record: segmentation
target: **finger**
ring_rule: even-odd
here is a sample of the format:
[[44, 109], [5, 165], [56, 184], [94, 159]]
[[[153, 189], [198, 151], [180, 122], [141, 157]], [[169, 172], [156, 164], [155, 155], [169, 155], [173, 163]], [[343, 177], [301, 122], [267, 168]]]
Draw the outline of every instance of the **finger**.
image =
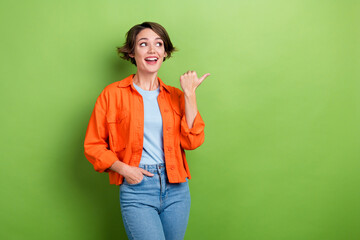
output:
[[206, 73], [208, 74], [205, 74], [199, 79], [200, 83], [201, 84], [203, 80], [209, 76], [210, 74], [211, 73]]
[[149, 172], [145, 170], [140, 168], [142, 173], [147, 176], [154, 176], [154, 174]]

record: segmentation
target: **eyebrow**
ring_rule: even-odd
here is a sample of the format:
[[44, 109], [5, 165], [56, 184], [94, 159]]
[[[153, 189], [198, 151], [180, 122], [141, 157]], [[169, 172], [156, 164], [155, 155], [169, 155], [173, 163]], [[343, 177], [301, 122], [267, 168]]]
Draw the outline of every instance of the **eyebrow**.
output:
[[[138, 42], [142, 40], [148, 40], [148, 38], [142, 38], [138, 40]], [[155, 40], [159, 39], [162, 40], [160, 37], [156, 38]]]

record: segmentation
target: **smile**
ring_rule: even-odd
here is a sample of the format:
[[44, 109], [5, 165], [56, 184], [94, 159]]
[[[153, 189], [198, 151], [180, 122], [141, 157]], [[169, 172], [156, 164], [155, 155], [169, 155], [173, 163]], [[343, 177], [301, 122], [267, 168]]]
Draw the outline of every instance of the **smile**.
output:
[[148, 57], [150, 58], [145, 58], [145, 61], [149, 64], [153, 65], [157, 63], [158, 58], [154, 57]]

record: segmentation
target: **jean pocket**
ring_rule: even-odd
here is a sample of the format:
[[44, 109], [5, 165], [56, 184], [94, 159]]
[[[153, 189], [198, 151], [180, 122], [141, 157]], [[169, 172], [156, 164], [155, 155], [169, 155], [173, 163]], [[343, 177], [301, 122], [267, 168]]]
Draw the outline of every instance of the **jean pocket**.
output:
[[125, 177], [124, 179], [124, 184], [128, 185], [129, 186], [137, 186], [143, 183], [146, 177], [146, 175], [143, 175], [143, 177], [141, 181], [137, 183], [133, 184], [128, 183], [126, 179]]

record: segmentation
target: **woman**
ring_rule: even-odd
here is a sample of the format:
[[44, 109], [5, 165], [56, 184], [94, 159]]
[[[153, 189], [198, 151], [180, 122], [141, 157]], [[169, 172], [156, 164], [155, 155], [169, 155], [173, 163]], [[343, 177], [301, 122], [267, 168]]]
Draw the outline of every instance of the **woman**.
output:
[[123, 221], [129, 239], [183, 239], [188, 221], [190, 206], [190, 197], [188, 181], [191, 177], [185, 155], [184, 149], [190, 150], [198, 147], [204, 142], [204, 123], [197, 109], [195, 90], [209, 74], [204, 75], [199, 79], [195, 71], [188, 71], [180, 77], [181, 90], [164, 84], [157, 74], [163, 61], [171, 56], [171, 53], [175, 50], [165, 29], [159, 24], [152, 22], [146, 22], [133, 26], [127, 33], [126, 43], [118, 49], [123, 58], [132, 62], [137, 68], [137, 72], [120, 81], [108, 85], [102, 92], [97, 100], [87, 129], [84, 146], [87, 159], [93, 164], [96, 171], [101, 172], [108, 172], [111, 184], [120, 185], [120, 202]]

